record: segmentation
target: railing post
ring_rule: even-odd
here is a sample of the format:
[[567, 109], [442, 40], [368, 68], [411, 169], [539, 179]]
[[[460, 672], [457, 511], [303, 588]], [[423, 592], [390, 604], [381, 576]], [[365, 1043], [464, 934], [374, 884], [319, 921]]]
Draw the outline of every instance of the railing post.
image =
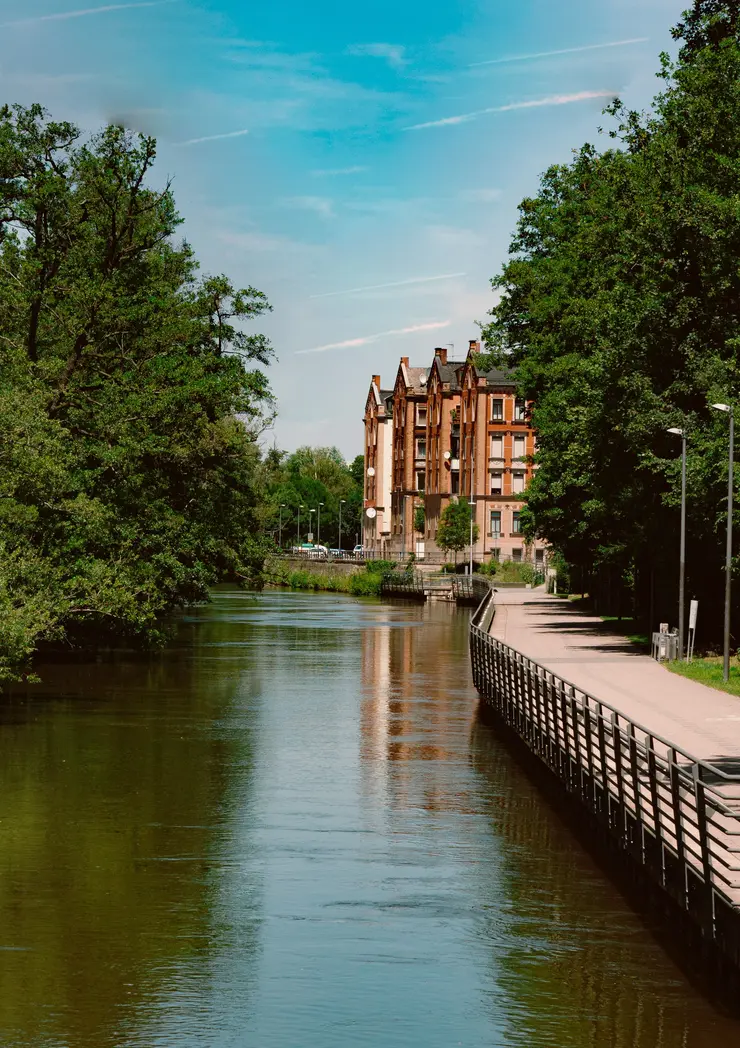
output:
[[703, 780], [704, 767], [698, 761], [694, 766], [695, 794], [697, 817], [697, 823], [705, 884], [711, 896], [712, 882], [711, 860], [708, 835], [705, 788]]

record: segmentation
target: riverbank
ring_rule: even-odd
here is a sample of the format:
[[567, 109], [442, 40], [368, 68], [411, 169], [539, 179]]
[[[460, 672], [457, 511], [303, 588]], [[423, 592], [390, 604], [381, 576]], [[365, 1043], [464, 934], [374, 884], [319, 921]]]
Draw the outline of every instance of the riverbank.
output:
[[296, 590], [320, 591], [344, 593], [357, 596], [380, 596], [383, 574], [392, 566], [384, 562], [370, 562], [366, 566], [354, 565], [349, 572], [346, 564], [339, 563], [335, 565], [330, 562], [316, 562], [306, 561], [299, 569], [289, 562], [272, 557], [265, 565], [264, 576], [266, 584]]

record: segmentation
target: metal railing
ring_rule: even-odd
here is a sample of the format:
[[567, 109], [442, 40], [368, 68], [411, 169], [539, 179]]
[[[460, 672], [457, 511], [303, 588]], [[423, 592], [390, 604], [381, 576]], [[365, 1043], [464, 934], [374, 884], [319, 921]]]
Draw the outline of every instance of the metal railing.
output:
[[530, 749], [592, 813], [617, 843], [700, 925], [702, 931], [735, 965], [740, 966], [740, 846], [740, 758], [699, 759], [490, 635], [489, 631], [494, 612], [493, 593], [488, 593], [471, 620], [470, 649], [474, 684], [483, 698]]
[[417, 572], [409, 572], [389, 571], [383, 577], [381, 583], [381, 595], [386, 596], [400, 596], [421, 601], [426, 600], [425, 577]]
[[458, 604], [476, 606], [488, 595], [490, 589], [493, 584], [492, 580], [487, 577], [473, 574], [465, 576], [452, 575], [452, 595]]

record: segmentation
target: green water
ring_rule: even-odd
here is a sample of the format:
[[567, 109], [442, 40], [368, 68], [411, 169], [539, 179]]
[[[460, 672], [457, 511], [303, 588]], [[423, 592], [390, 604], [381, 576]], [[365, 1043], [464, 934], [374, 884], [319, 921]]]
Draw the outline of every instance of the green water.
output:
[[350, 1046], [448, 1048], [699, 1048], [740, 1044], [740, 1023], [722, 1017], [689, 985], [487, 727], [478, 723], [467, 661], [467, 615], [445, 605], [389, 606], [334, 594], [246, 593], [223, 588], [211, 604], [186, 617], [176, 643], [157, 659], [46, 666], [43, 685], [0, 701], [0, 1045], [4, 1048], [121, 1048], [346, 1048]]

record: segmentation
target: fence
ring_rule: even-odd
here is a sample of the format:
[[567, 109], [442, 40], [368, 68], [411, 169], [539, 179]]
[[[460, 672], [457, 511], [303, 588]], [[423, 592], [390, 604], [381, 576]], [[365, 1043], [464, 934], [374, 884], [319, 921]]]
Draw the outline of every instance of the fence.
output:
[[398, 596], [422, 602], [426, 601], [425, 579], [419, 572], [401, 572], [393, 571], [385, 573], [381, 582], [381, 595], [386, 596]]
[[740, 972], [740, 868], [737, 861], [740, 832], [740, 759], [699, 760], [491, 636], [488, 631], [494, 612], [493, 593], [488, 594], [473, 617], [470, 629], [470, 649], [474, 684], [484, 699], [527, 746], [560, 779], [566, 790], [583, 804], [615, 843], [681, 908], [734, 973]]

